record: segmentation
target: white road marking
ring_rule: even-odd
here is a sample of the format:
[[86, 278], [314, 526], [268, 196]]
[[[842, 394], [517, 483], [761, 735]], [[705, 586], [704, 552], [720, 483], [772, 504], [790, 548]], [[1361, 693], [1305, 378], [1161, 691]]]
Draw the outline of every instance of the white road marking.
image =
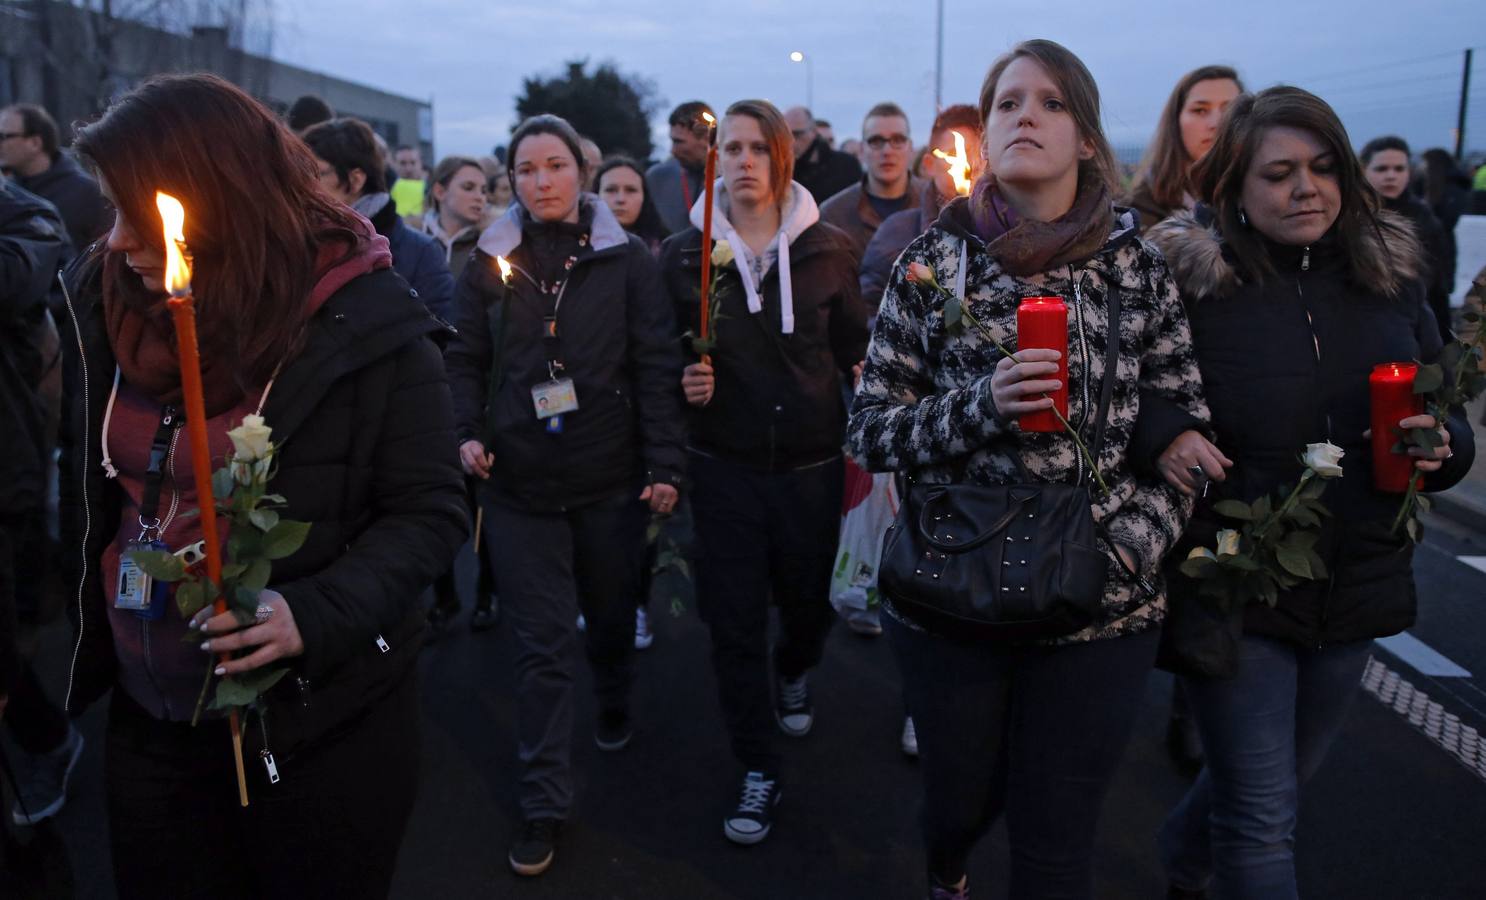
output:
[[1482, 572], [1486, 572], [1486, 556], [1460, 556], [1456, 558], [1464, 564]]
[[1362, 678], [1363, 689], [1408, 720], [1410, 724], [1439, 746], [1479, 778], [1486, 782], [1486, 741], [1476, 728], [1463, 724], [1458, 716], [1444, 711], [1441, 705], [1375, 658], [1370, 658]]
[[1389, 637], [1377, 639], [1375, 642], [1423, 675], [1447, 678], [1471, 678], [1471, 673], [1410, 634], [1406, 632]]

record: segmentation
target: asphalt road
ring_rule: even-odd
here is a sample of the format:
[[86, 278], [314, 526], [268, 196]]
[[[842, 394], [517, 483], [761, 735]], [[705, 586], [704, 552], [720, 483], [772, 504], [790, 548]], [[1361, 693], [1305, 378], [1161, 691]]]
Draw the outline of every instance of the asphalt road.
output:
[[[707, 661], [707, 633], [692, 613], [666, 615], [664, 584], [657, 586], [656, 644], [641, 656], [636, 739], [624, 754], [600, 754], [591, 742], [592, 705], [586, 673], [580, 680], [580, 725], [575, 754], [578, 807], [554, 868], [544, 877], [526, 881], [509, 874], [504, 855], [516, 824], [509, 633], [504, 627], [479, 636], [459, 627], [425, 652], [419, 669], [425, 701], [423, 779], [418, 805], [399, 862], [394, 897], [626, 898], [908, 898], [922, 896], [922, 857], [917, 840], [918, 772], [896, 745], [901, 724], [896, 673], [887, 644], [835, 630], [825, 662], [813, 679], [818, 721], [809, 737], [788, 746], [784, 801], [772, 836], [756, 848], [737, 848], [722, 838], [720, 821], [737, 788]], [[1417, 558], [1422, 614], [1412, 634], [1435, 657], [1413, 645], [1376, 650], [1372, 679], [1388, 703], [1364, 692], [1326, 767], [1305, 792], [1298, 848], [1302, 894], [1307, 898], [1481, 898], [1486, 880], [1486, 774], [1462, 762], [1470, 728], [1486, 734], [1486, 539], [1436, 522]], [[1105, 808], [1096, 867], [1099, 898], [1160, 898], [1165, 891], [1151, 836], [1186, 784], [1166, 761], [1162, 739], [1171, 678], [1152, 672], [1141, 723]], [[67, 807], [52, 826], [21, 834], [7, 850], [0, 896], [112, 898], [101, 794], [101, 708], [85, 718], [88, 745]], [[1005, 837], [998, 828], [972, 859], [971, 878], [976, 898], [1004, 897]], [[68, 649], [60, 630], [48, 642], [53, 671], [58, 677]], [[1481, 556], [1481, 569], [1459, 560]]]

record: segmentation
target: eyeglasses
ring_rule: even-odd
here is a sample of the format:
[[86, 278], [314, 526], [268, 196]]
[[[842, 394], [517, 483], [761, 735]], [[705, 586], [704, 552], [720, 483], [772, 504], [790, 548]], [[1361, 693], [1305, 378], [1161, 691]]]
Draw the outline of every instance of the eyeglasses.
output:
[[910, 137], [900, 134], [896, 134], [889, 137], [875, 135], [865, 140], [866, 146], [875, 151], [879, 151], [889, 145], [894, 149], [903, 149], [910, 145]]

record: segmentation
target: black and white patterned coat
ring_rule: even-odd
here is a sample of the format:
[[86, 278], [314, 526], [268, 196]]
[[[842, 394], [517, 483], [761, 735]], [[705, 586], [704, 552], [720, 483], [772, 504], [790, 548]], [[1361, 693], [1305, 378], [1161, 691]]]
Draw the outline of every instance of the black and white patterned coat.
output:
[[1028, 277], [1012, 276], [962, 224], [964, 201], [957, 201], [901, 255], [888, 282], [848, 426], [848, 448], [863, 466], [874, 471], [902, 471], [923, 482], [1005, 483], [1019, 480], [1012, 454], [1018, 454], [1036, 480], [1067, 483], [1091, 480], [1073, 441], [1064, 433], [1026, 433], [996, 412], [989, 383], [1000, 353], [972, 327], [949, 334], [944, 321], [945, 294], [906, 279], [907, 266], [921, 262], [934, 270], [938, 284], [955, 291], [963, 253], [967, 307], [1007, 348], [1016, 349], [1016, 309], [1022, 297], [1057, 294], [1069, 305], [1069, 419], [1088, 443], [1092, 441], [1110, 331], [1106, 298], [1111, 285], [1120, 291], [1119, 360], [1104, 442], [1096, 462], [1110, 494], [1096, 498], [1092, 514], [1134, 557], [1138, 571], [1158, 587], [1154, 598], [1139, 590], [1111, 557], [1101, 619], [1066, 640], [1083, 641], [1141, 632], [1161, 622], [1166, 604], [1158, 564], [1182, 532], [1193, 510], [1190, 500], [1152, 476], [1138, 476], [1125, 459], [1142, 393], [1160, 395], [1204, 422], [1209, 418], [1182, 302], [1160, 253], [1137, 237], [1134, 214], [1119, 208], [1109, 240], [1091, 259]]

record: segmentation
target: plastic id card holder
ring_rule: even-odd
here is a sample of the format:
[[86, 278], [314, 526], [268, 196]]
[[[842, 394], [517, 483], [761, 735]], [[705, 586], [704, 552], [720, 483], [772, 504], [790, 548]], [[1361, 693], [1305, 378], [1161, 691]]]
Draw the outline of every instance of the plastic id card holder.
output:
[[531, 389], [536, 415], [539, 420], [547, 420], [579, 409], [574, 383], [571, 378], [560, 378], [537, 384]]
[[163, 614], [169, 597], [170, 585], [163, 582], [158, 584], [136, 564], [130, 555], [133, 551], [144, 550], [160, 551], [167, 549], [165, 543], [158, 541], [130, 541], [124, 544], [120, 556], [118, 581], [116, 587], [115, 608], [132, 612], [138, 617], [149, 620], [159, 619]]

